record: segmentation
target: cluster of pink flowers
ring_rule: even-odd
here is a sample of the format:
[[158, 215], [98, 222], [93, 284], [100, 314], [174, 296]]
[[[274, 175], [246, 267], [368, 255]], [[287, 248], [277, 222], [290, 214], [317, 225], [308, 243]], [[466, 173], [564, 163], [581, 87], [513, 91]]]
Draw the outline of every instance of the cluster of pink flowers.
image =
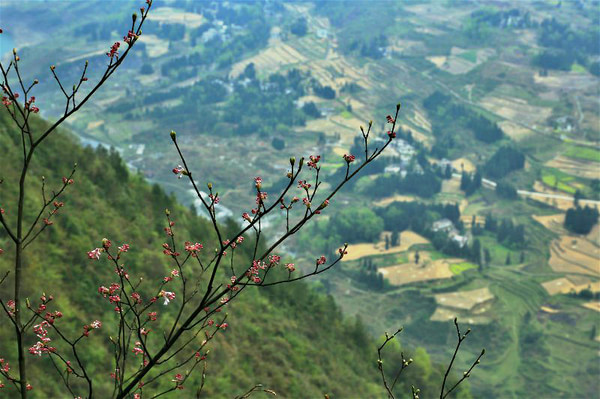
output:
[[355, 156], [350, 154], [345, 154], [344, 153], [343, 158], [347, 163], [351, 163], [355, 161]]
[[[389, 114], [386, 118], [388, 123], [393, 124], [395, 123], [395, 119], [390, 115]], [[391, 139], [396, 138], [396, 132], [392, 131], [388, 131], [387, 134]]]
[[8, 312], [10, 316], [14, 316], [15, 308], [16, 305], [14, 300], [10, 299], [12, 300], [8, 300], [6, 304], [8, 311]]
[[203, 245], [199, 243], [196, 243], [192, 244], [191, 242], [187, 241], [184, 243], [185, 251], [186, 251], [193, 257], [197, 257], [197, 253], [202, 249], [203, 249]]
[[261, 177], [257, 177], [254, 179], [255, 183], [255, 187], [259, 190], [261, 189], [263, 180], [262, 179]]
[[[7, 107], [11, 105], [12, 104], [12, 100], [8, 97], [7, 96], [3, 96], [2, 99], [2, 103]], [[6, 94], [8, 94], [8, 89], [6, 86], [2, 86], [3, 92]], [[16, 99], [19, 97], [19, 93], [13, 93], [14, 99]]]
[[[8, 362], [3, 358], [0, 358], [0, 370], [1, 370], [3, 374], [8, 374], [9, 370], [10, 372], [10, 367]], [[5, 385], [1, 380], [0, 382], [0, 389], [4, 388], [5, 386]]]
[[182, 384], [184, 380], [184, 378], [181, 374], [177, 373], [179, 374], [175, 374], [174, 379], [171, 381], [176, 383], [176, 388], [180, 390], [183, 389], [183, 385]]
[[259, 276], [260, 270], [265, 270], [267, 266], [265, 262], [257, 261], [259, 260], [254, 260], [252, 265], [246, 272], [246, 277], [247, 277], [255, 283], [257, 284], [261, 282], [261, 278]]
[[167, 283], [173, 280], [173, 278], [177, 277], [180, 275], [179, 270], [173, 269], [170, 274], [169, 276], [165, 276], [163, 279], [163, 282]]
[[120, 46], [120, 42], [115, 42], [111, 47], [109, 51], [109, 52], [106, 53], [107, 56], [112, 59], [116, 57], [118, 60], [119, 55], [118, 51]]
[[175, 294], [174, 292], [170, 292], [162, 290], [161, 291], [159, 294], [159, 297], [163, 297], [164, 299], [164, 305], [168, 305], [170, 301], [174, 300], [176, 295]]
[[140, 294], [136, 292], [133, 292], [130, 296], [135, 304], [141, 304], [142, 302], [142, 300]]
[[68, 178], [64, 177], [62, 179], [63, 184], [66, 185], [70, 185], [74, 184], [74, 180], [72, 178]]
[[227, 288], [233, 291], [237, 291], [239, 290], [239, 286], [234, 285], [237, 280], [237, 277], [235, 276], [233, 276], [230, 278], [231, 284], [227, 284]]
[[325, 256], [321, 256], [321, 257], [317, 259], [316, 263], [318, 264], [316, 265], [321, 265], [326, 263], [326, 261], [327, 261]]
[[[58, 311], [54, 311], [56, 312], [46, 312], [44, 318], [48, 323], [53, 324], [54, 324], [55, 320], [63, 317], [63, 316], [62, 312]], [[39, 305], [41, 306], [39, 307], [44, 306], [45, 309], [45, 305]], [[38, 314], [42, 312], [38, 310]]]
[[120, 297], [117, 292], [121, 288], [119, 284], [115, 283], [112, 283], [109, 288], [102, 286], [98, 288], [98, 292], [105, 298], [109, 297], [108, 298], [109, 302], [117, 305], [114, 310], [118, 312], [120, 310], [119, 303], [121, 302]]
[[346, 249], [344, 248], [339, 248], [338, 251], [339, 253], [342, 257], [348, 253]]
[[220, 201], [220, 197], [211, 193], [209, 196], [208, 196], [211, 201], [211, 204], [217, 205]]
[[157, 312], [155, 311], [151, 312], [149, 312], [148, 315], [148, 319], [151, 321], [156, 321], [157, 319]]
[[129, 30], [127, 34], [128, 35], [125, 35], [123, 39], [125, 43], [129, 44], [130, 45], [138, 38], [138, 34], [137, 36], [133, 31]]
[[321, 158], [321, 156], [319, 155], [312, 155], [309, 157], [309, 161], [307, 161], [307, 166], [309, 166], [309, 168], [313, 168], [315, 169], [319, 166], [317, 165]]
[[83, 334], [86, 337], [90, 336], [89, 335], [89, 331], [94, 329], [98, 329], [102, 327], [102, 322], [98, 320], [94, 320], [93, 322], [88, 325], [84, 325], [83, 328], [84, 329]]
[[285, 266], [288, 271], [290, 272], [294, 272], [296, 270], [295, 265], [294, 263], [287, 263]]
[[95, 248], [87, 253], [87, 255], [89, 259], [94, 259], [99, 260], [102, 252], [103, 252], [103, 249], [101, 248]]
[[306, 190], [310, 189], [311, 185], [309, 182], [308, 184], [306, 180], [299, 180], [298, 183], [298, 188], [302, 188]]
[[136, 355], [143, 354], [144, 352], [144, 351], [141, 347], [142, 345], [140, 341], [136, 342], [134, 347], [132, 350], [132, 352]]
[[55, 352], [57, 349], [48, 345], [52, 340], [47, 336], [49, 330], [45, 329], [51, 325], [48, 321], [43, 321], [43, 322], [33, 327], [34, 332], [40, 340], [35, 344], [29, 348], [29, 354], [36, 355], [40, 356], [45, 353]]
[[277, 255], [273, 254], [269, 256], [269, 266], [272, 267], [278, 265], [281, 259], [281, 257]]
[[247, 221], [249, 222], [253, 221], [252, 220], [250, 216], [247, 212], [243, 212], [245, 213], [242, 213], [242, 218]]
[[256, 204], [260, 206], [260, 205], [264, 203], [264, 202], [267, 198], [268, 195], [267, 192], [261, 191], [257, 193], [256, 200]]
[[[170, 245], [168, 243], [164, 243], [163, 246], [164, 250], [163, 251], [164, 254], [168, 256], [175, 256], [175, 257], [180, 255], [180, 253], [175, 251], [171, 249]], [[167, 234], [171, 233], [172, 234], [169, 228], [164, 228], [169, 230]]]
[[33, 105], [34, 101], [35, 103], [35, 98], [33, 95], [25, 104], [25, 109], [28, 110], [33, 113], [37, 113], [39, 112], [39, 108], [38, 107]]
[[185, 170], [182, 165], [177, 165], [176, 167], [172, 169], [173, 174], [177, 175], [180, 180], [183, 176]]

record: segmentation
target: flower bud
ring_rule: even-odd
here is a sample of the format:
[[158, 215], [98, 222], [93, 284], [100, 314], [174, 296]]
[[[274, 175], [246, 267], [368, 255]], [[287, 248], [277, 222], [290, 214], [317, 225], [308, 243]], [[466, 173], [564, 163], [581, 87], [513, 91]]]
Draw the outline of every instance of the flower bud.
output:
[[132, 15], [132, 19], [134, 23], [135, 22], [137, 18], [137, 13], [133, 13]]
[[36, 78], [33, 83], [36, 84], [40, 83], [39, 82], [38, 78], [37, 80]]
[[208, 189], [211, 190], [213, 186], [212, 183], [209, 182], [207, 185]]
[[165, 209], [165, 213], [168, 217], [170, 214], [170, 213], [169, 209]]
[[401, 103], [398, 103], [396, 106], [396, 107], [398, 111], [401, 107]]
[[173, 141], [177, 140], [176, 139], [176, 132], [172, 130], [170, 133], [170, 136]]
[[291, 157], [290, 160], [290, 164], [293, 166], [294, 165], [296, 160], [295, 157]]

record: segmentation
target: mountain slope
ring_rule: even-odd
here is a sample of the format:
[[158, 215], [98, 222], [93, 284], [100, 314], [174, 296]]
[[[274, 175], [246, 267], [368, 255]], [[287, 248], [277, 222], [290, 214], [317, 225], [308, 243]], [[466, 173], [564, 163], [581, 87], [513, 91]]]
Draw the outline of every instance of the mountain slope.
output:
[[[212, 241], [208, 222], [177, 203], [158, 186], [150, 186], [141, 176], [129, 174], [117, 152], [80, 147], [68, 133], [60, 132], [49, 139], [36, 155], [28, 180], [29, 194], [26, 201], [27, 209], [36, 209], [40, 199], [40, 176], [45, 176], [48, 191], [58, 186], [63, 175], [67, 175], [74, 162], [79, 162], [74, 183], [62, 199], [65, 203], [54, 223], [32, 246], [27, 254], [24, 285], [27, 297], [35, 299], [43, 292], [56, 296], [50, 310], [60, 309], [65, 317], [59, 321], [64, 330], [78, 330], [92, 319], [101, 319], [106, 323], [101, 332], [90, 337], [84, 361], [92, 366], [97, 393], [111, 390], [108, 334], [113, 313], [100, 299], [96, 288], [110, 280], [113, 271], [107, 263], [89, 261], [85, 252], [97, 246], [103, 237], [109, 237], [115, 242], [132, 244], [126, 260], [131, 275], [158, 280], [170, 270], [162, 252], [164, 208], [170, 208], [180, 240], [190, 239], [208, 243]], [[333, 300], [303, 282], [281, 287], [249, 291], [229, 308], [229, 328], [213, 343], [205, 388], [206, 397], [222, 397], [240, 394], [256, 383], [272, 388], [284, 397], [319, 397], [326, 392], [335, 397], [384, 397], [375, 363], [376, 353], [374, 345], [360, 322], [345, 320]], [[12, 222], [20, 160], [20, 139], [13, 129], [5, 111], [0, 113], [0, 151], [2, 158], [0, 201], [8, 220]], [[64, 393], [46, 358], [31, 357], [33, 397], [58, 397]], [[431, 366], [426, 355], [411, 377], [413, 384], [436, 386], [442, 371]], [[12, 330], [4, 320], [0, 325], [0, 355], [15, 365]], [[6, 250], [0, 258], [0, 270], [10, 270], [12, 253], [8, 237], [2, 230], [0, 234], [0, 247]], [[6, 300], [12, 293], [11, 277], [0, 289], [0, 294]], [[192, 395], [199, 380], [199, 373], [186, 384], [187, 394]], [[38, 119], [33, 122], [34, 132], [44, 127], [45, 122]], [[249, 259], [242, 246], [237, 260]], [[409, 385], [401, 383], [397, 389], [408, 392]]]

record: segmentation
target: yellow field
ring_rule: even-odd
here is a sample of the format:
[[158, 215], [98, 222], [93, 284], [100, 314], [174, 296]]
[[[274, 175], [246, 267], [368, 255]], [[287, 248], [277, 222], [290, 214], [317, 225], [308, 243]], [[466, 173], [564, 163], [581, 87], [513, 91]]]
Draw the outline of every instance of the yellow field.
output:
[[435, 295], [435, 299], [438, 306], [429, 319], [433, 321], [445, 321], [452, 320], [456, 317], [471, 324], [486, 324], [490, 322], [491, 318], [485, 314], [491, 309], [494, 296], [487, 287], [479, 289], [439, 294]]
[[559, 232], [564, 230], [563, 227], [565, 215], [564, 213], [558, 213], [558, 214], [542, 216], [532, 215], [532, 218], [539, 223], [549, 230], [555, 232]]
[[444, 56], [429, 56], [431, 57], [426, 57], [427, 59], [428, 60], [434, 64], [439, 68], [442, 69], [446, 63], [448, 59], [448, 57]]
[[146, 50], [149, 57], [153, 58], [161, 56], [167, 53], [168, 51], [169, 44], [168, 40], [162, 39], [155, 35], [149, 34], [144, 34], [139, 37], [139, 41], [146, 44]]
[[550, 256], [549, 265], [554, 271], [569, 274], [581, 274], [596, 277], [600, 277], [600, 264], [598, 256], [591, 253], [585, 253], [587, 247], [583, 246], [576, 248], [570, 243], [577, 237], [564, 236], [559, 240], [552, 241], [550, 248], [551, 258]]
[[349, 245], [348, 250], [348, 254], [344, 256], [344, 260], [355, 260], [367, 256], [378, 255], [382, 255], [402, 252], [406, 251], [416, 244], [428, 244], [429, 240], [411, 231], [407, 231], [400, 232], [400, 241], [401, 245], [395, 247], [391, 247], [387, 250], [385, 250], [385, 236], [392, 234], [389, 232], [383, 232], [381, 237], [382, 239], [376, 244], [371, 243], [353, 244]]
[[509, 98], [486, 95], [479, 104], [489, 111], [510, 120], [515, 120], [528, 125], [538, 124], [544, 122], [551, 114], [553, 110], [549, 107], [541, 107], [530, 105], [524, 100], [516, 98]]
[[[429, 262], [422, 260], [418, 266], [413, 262], [379, 269], [379, 272], [394, 285], [403, 285], [418, 282], [440, 279], [451, 278], [453, 275], [449, 268], [449, 265], [446, 261], [440, 260]], [[422, 259], [426, 253], [421, 253]]]
[[559, 90], [567, 88], [574, 91], [584, 91], [598, 84], [597, 78], [590, 74], [581, 74], [572, 72], [554, 71], [549, 71], [548, 76], [541, 77], [536, 73], [534, 76], [534, 80], [536, 84], [540, 84], [545, 86], [548, 88]]
[[559, 169], [569, 174], [580, 177], [590, 179], [600, 179], [600, 168], [598, 163], [581, 161], [559, 155], [555, 158], [545, 163], [546, 166]]
[[86, 128], [88, 130], [92, 130], [99, 127], [104, 124], [104, 120], [99, 120], [95, 121], [89, 122]]
[[600, 281], [596, 281], [592, 282], [589, 278], [580, 276], [574, 276], [563, 277], [545, 282], [541, 284], [548, 293], [549, 295], [566, 294], [573, 292], [578, 293], [583, 290], [587, 289], [593, 292], [600, 292]]
[[476, 166], [469, 160], [465, 158], [459, 158], [457, 159], [452, 161], [451, 163], [453, 168], [457, 169], [458, 171], [462, 171], [463, 167], [466, 172], [471, 173], [475, 171], [476, 170]]
[[396, 196], [387, 197], [380, 200], [376, 202], [373, 202], [373, 205], [381, 207], [384, 207], [394, 202], [412, 202], [416, 200], [416, 197], [412, 196], [404, 195], [394, 195]]
[[434, 295], [437, 305], [462, 310], [473, 310], [474, 307], [481, 305], [494, 299], [494, 296], [487, 287], [468, 291], [460, 291], [448, 293]]
[[472, 224], [473, 216], [475, 216], [475, 222], [483, 226], [485, 223], [486, 217], [482, 215], [470, 215], [462, 214], [460, 218], [466, 228], [471, 228]]
[[535, 132], [522, 126], [507, 120], [505, 120], [498, 123], [498, 125], [506, 135], [508, 135], [512, 140], [518, 141], [535, 133]]
[[566, 277], [560, 278], [545, 282], [541, 284], [543, 288], [547, 291], [549, 295], [555, 295], [560, 293], [562, 294], [566, 294], [574, 290], [575, 287]]
[[600, 312], [600, 302], [598, 301], [593, 301], [581, 305], [584, 307], [599, 312]]
[[205, 18], [200, 14], [191, 13], [169, 7], [161, 7], [152, 11], [148, 16], [148, 20], [167, 23], [174, 23], [183, 24], [190, 28], [197, 28], [206, 22]]
[[277, 43], [263, 50], [254, 56], [243, 60], [237, 63], [232, 67], [230, 75], [233, 79], [240, 75], [248, 64], [253, 63], [257, 72], [262, 73], [270, 73], [275, 72], [281, 68], [306, 62], [307, 58], [290, 45], [282, 42], [277, 42]]

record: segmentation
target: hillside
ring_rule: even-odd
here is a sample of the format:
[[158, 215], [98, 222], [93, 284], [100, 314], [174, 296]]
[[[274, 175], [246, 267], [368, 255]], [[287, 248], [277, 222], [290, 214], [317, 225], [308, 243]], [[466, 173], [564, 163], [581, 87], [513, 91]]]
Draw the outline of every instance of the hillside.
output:
[[[85, 253], [103, 237], [131, 244], [131, 249], [127, 261], [132, 274], [154, 279], [169, 270], [161, 253], [164, 208], [170, 209], [180, 237], [195, 238], [210, 243], [208, 222], [183, 206], [157, 186], [146, 183], [140, 175], [129, 174], [117, 152], [102, 149], [82, 148], [69, 133], [61, 132], [40, 149], [31, 172], [29, 206], [38, 202], [39, 176], [45, 176], [49, 188], [62, 177], [61, 171], [69, 171], [73, 162], [78, 162], [75, 183], [63, 199], [65, 204], [50, 229], [43, 234], [26, 257], [26, 295], [34, 299], [42, 292], [56, 296], [52, 308], [63, 311], [62, 328], [68, 330], [77, 329], [91, 317], [104, 320], [106, 327], [113, 314], [99, 300], [97, 289], [112, 272], [106, 264], [90, 263]], [[285, 287], [251, 291], [229, 308], [229, 328], [213, 343], [204, 397], [232, 397], [259, 383], [273, 389], [283, 397], [318, 397], [327, 392], [333, 397], [383, 397], [375, 364], [376, 354], [374, 343], [360, 322], [344, 318], [332, 297], [320, 294], [318, 288], [300, 282]], [[110, 389], [108, 328], [92, 338], [84, 361], [97, 364], [94, 368], [99, 391]], [[32, 381], [39, 381], [33, 391], [34, 397], [60, 397], [60, 384], [52, 375], [46, 359], [31, 356], [30, 360], [35, 369]], [[440, 366], [432, 366], [426, 353], [419, 348], [416, 353], [422, 356], [406, 378], [428, 390], [438, 386], [442, 376]], [[19, 165], [19, 142], [12, 132], [7, 114], [3, 111], [0, 115], [0, 149], [5, 165]], [[1, 203], [10, 221], [18, 168], [2, 168]], [[9, 324], [2, 323], [0, 329], [0, 354], [14, 365]], [[0, 260], [0, 270], [7, 270], [12, 257], [7, 237], [0, 234], [0, 242], [5, 251]], [[9, 280], [0, 289], [3, 298], [10, 298]], [[199, 383], [199, 375], [188, 384], [191, 394]], [[409, 384], [402, 382], [397, 391], [409, 392]], [[36, 118], [32, 127], [40, 128], [46, 123]], [[249, 259], [243, 250], [238, 260]]]

